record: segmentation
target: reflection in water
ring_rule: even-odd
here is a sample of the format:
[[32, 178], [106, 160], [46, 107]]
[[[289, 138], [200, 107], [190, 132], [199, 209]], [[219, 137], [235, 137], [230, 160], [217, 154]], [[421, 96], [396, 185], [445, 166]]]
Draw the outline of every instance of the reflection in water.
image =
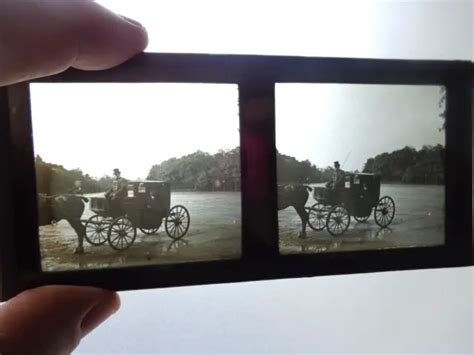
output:
[[[363, 237], [340, 237], [336, 239], [333, 236], [330, 240], [326, 238], [322, 239], [301, 241], [300, 250], [303, 253], [321, 253], [335, 251], [343, 251], [367, 249], [367, 243], [372, 243], [371, 249], [381, 249], [390, 247], [389, 243], [384, 243], [386, 237], [393, 233], [392, 229], [388, 227], [380, 228], [376, 230], [366, 230]], [[373, 245], [375, 241], [376, 245]]]
[[[71, 245], [75, 242], [74, 238], [60, 239], [56, 238], [55, 227], [49, 225], [42, 238], [42, 245], [47, 247], [48, 255], [42, 249], [42, 265], [43, 271], [49, 271], [110, 268], [145, 265], [173, 264], [214, 260], [224, 260], [240, 258], [240, 240], [237, 235], [238, 229], [232, 237], [220, 238], [208, 233], [205, 228], [197, 228], [188, 239], [171, 240], [163, 233], [159, 233], [155, 236], [139, 235], [135, 243], [125, 251], [118, 252], [111, 249], [107, 243], [99, 246], [86, 245], [85, 254], [79, 255], [68, 252], [72, 249]], [[235, 226], [229, 226], [227, 231], [234, 231]]]
[[204, 224], [196, 223], [185, 239], [177, 241], [170, 239], [163, 230], [154, 235], [150, 236], [137, 232], [137, 238], [131, 247], [126, 250], [119, 252], [112, 250], [107, 243], [97, 246], [85, 244], [85, 254], [80, 255], [72, 254], [77, 242], [77, 237], [74, 232], [65, 221], [61, 221], [55, 226], [48, 225], [40, 228], [40, 239], [42, 262], [42, 270], [47, 271], [52, 271], [86, 269], [96, 269], [146, 265], [172, 264], [213, 260], [225, 260], [239, 258], [241, 249], [240, 224]]
[[[154, 261], [155, 263], [159, 260], [183, 254], [188, 258], [186, 249], [192, 245], [189, 241], [182, 238], [183, 239], [155, 243], [155, 247], [147, 248], [150, 250], [138, 252], [133, 250], [137, 255], [133, 255], [131, 249], [129, 252], [111, 253], [107, 255], [99, 254], [91, 260], [90, 258], [83, 258], [82, 256], [78, 256], [76, 260], [67, 268], [70, 269], [97, 268], [96, 269], [115, 267], [130, 264], [131, 259], [137, 258], [141, 260]], [[101, 262], [97, 260], [97, 256], [102, 258]], [[98, 252], [99, 248], [96, 247], [93, 249]], [[189, 258], [191, 260], [183, 260], [180, 262], [190, 261], [193, 259]]]
[[390, 234], [392, 234], [393, 230], [389, 227], [385, 227], [387, 228], [381, 228], [377, 231], [375, 232], [374, 239], [382, 240], [384, 237]]
[[324, 246], [317, 246], [301, 245], [301, 252], [310, 252], [319, 253], [326, 252], [328, 251], [328, 247]]
[[179, 252], [180, 248], [182, 248], [189, 245], [189, 241], [183, 238], [184, 239], [174, 240], [168, 243], [166, 250], [166, 252]]
[[[389, 228], [379, 228], [372, 217], [362, 223], [352, 220], [348, 229], [341, 237], [333, 237], [324, 229], [320, 231], [308, 230], [306, 241], [298, 238], [299, 222], [298, 216], [292, 211], [279, 211], [279, 249], [281, 254], [334, 252], [343, 251], [376, 250], [395, 248], [422, 247], [444, 244], [444, 214], [443, 210], [444, 192], [444, 186], [428, 186], [391, 184], [381, 186], [381, 194], [393, 196], [400, 206], [394, 219]], [[309, 197], [308, 205], [314, 203], [313, 196]]]

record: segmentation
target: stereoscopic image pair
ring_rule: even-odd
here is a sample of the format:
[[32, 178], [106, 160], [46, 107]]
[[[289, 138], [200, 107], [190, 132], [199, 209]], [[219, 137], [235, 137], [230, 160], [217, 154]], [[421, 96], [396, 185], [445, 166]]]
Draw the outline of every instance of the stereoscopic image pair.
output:
[[[241, 169], [238, 85], [227, 84], [144, 83], [31, 83], [30, 88], [41, 260], [43, 271], [78, 270], [154, 264], [172, 264], [201, 261], [237, 259], [241, 256], [242, 230]], [[320, 253], [443, 245], [444, 240], [445, 212], [445, 128], [446, 90], [443, 86], [415, 85], [315, 84], [283, 83], [275, 85], [275, 134], [279, 245], [280, 254]]]

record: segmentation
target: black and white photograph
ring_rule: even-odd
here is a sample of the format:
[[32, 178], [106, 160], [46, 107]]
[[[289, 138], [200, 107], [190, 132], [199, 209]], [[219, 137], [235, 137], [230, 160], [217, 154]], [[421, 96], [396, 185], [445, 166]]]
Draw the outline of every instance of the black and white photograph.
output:
[[166, 264], [239, 258], [241, 253], [241, 221], [239, 119], [237, 86], [224, 84], [143, 83], [30, 83], [33, 135], [38, 201], [39, 239], [43, 271], [90, 269], [151, 264]]
[[281, 254], [331, 252], [433, 246], [444, 244], [445, 171], [444, 167], [446, 91], [443, 86], [405, 85], [334, 84], [295, 84], [276, 84], [276, 129], [279, 235], [279, 245]]

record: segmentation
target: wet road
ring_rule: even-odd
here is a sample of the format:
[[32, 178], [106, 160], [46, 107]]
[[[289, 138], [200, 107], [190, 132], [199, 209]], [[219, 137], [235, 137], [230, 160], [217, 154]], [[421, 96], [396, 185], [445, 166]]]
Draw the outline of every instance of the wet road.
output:
[[[304, 241], [297, 238], [301, 224], [294, 211], [290, 208], [279, 212], [280, 240], [280, 253], [294, 253], [301, 252], [305, 253], [388, 248], [439, 245], [444, 243], [444, 186], [402, 185], [381, 185], [381, 196], [387, 195], [393, 198], [396, 208], [396, 214], [389, 228], [381, 228], [376, 224], [372, 213], [367, 222], [359, 223], [353, 219], [348, 229], [342, 236], [334, 237], [325, 230], [317, 232], [307, 227], [307, 237]], [[311, 195], [306, 206], [314, 204], [314, 200]]]
[[[90, 268], [121, 267], [134, 265], [179, 263], [194, 261], [232, 259], [240, 258], [241, 252], [241, 205], [239, 193], [227, 192], [204, 193], [200, 192], [171, 192], [171, 206], [179, 204], [183, 205], [188, 209], [190, 216], [190, 227], [183, 239], [177, 242], [168, 237], [163, 224], [155, 235], [145, 235], [138, 230], [136, 240], [130, 248], [123, 251], [113, 250], [107, 243], [99, 246], [93, 246], [84, 241], [85, 254], [81, 255], [73, 254], [77, 244], [77, 236], [66, 221], [61, 221], [55, 226], [48, 226], [40, 227], [40, 240], [43, 270], [53, 271]], [[85, 220], [93, 215], [88, 203], [81, 219]]]
[[[188, 232], [181, 242], [175, 243], [168, 237], [162, 226], [156, 235], [146, 236], [139, 232], [133, 245], [127, 250], [120, 252], [111, 249], [107, 243], [101, 246], [93, 246], [85, 243], [85, 255], [73, 255], [77, 242], [77, 237], [66, 221], [62, 221], [55, 226], [45, 226], [40, 228], [40, 241], [44, 270], [56, 270], [128, 266], [132, 265], [177, 263], [191, 261], [240, 258], [241, 249], [241, 206], [239, 193], [225, 192], [210, 193], [192, 192], [172, 192], [171, 205], [182, 204], [188, 208], [191, 218], [191, 224]], [[316, 232], [307, 227], [307, 238], [302, 240], [297, 237], [301, 227], [300, 219], [292, 207], [278, 213], [280, 230], [280, 253], [308, 253], [368, 249], [438, 245], [444, 242], [444, 186], [382, 185], [381, 194], [392, 196], [396, 205], [396, 214], [390, 228], [381, 229], [374, 223], [373, 214], [366, 223], [357, 223], [354, 219], [343, 237], [333, 237], [326, 231]], [[86, 219], [93, 214], [87, 206], [82, 218]], [[311, 195], [306, 206], [312, 205], [314, 201]]]

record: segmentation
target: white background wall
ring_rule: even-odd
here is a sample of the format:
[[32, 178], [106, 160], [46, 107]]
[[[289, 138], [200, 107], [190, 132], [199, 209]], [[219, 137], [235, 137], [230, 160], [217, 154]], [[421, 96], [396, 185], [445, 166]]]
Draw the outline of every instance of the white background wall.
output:
[[351, 276], [345, 276], [193, 287], [122, 293], [122, 309], [100, 328], [83, 340], [77, 352], [109, 354], [185, 353], [357, 353], [472, 353], [472, 268], [460, 269], [398, 272]]
[[[105, 324], [83, 340], [76, 353], [110, 354], [247, 352], [320, 353], [473, 353], [473, 267], [466, 268], [384, 273], [194, 287], [122, 293], [122, 309]], [[101, 2], [126, 15], [137, 18], [150, 30], [150, 51], [286, 54], [419, 59], [456, 59], [473, 60], [473, 1], [421, 1], [285, 1], [235, 1], [231, 2], [195, 1], [157, 1]]]

